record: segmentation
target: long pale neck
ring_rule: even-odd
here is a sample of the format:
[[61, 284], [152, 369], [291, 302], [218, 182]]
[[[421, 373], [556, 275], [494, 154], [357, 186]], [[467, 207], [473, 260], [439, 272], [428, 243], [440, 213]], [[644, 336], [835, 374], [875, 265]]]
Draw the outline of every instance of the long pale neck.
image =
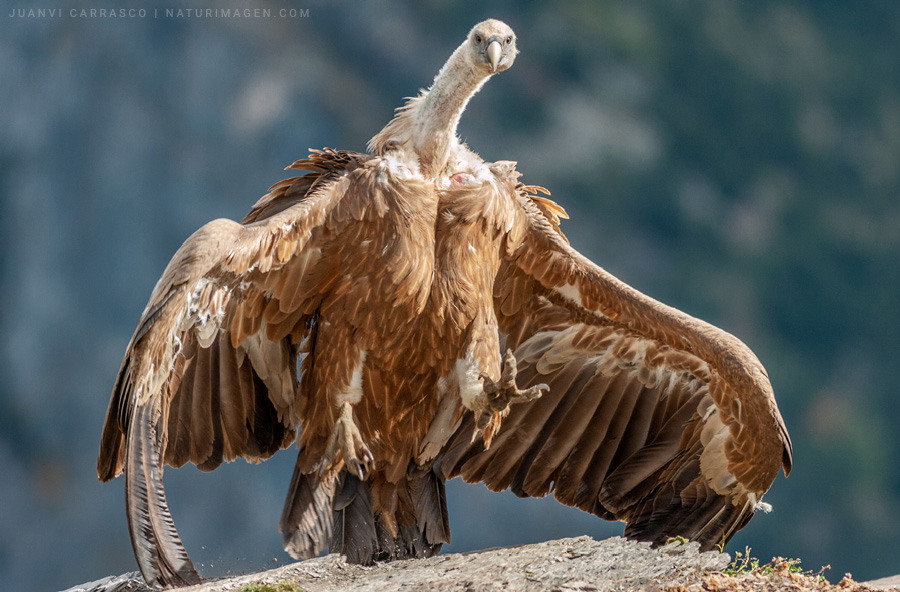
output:
[[436, 77], [433, 84], [412, 116], [411, 142], [414, 150], [418, 154], [423, 173], [433, 177], [440, 175], [447, 163], [450, 148], [457, 140], [457, 127], [461, 116], [469, 100], [481, 87], [488, 78], [484, 73], [476, 71], [464, 58], [464, 53], [467, 49], [468, 41], [453, 53]]
[[474, 66], [465, 58], [469, 42], [465, 41], [450, 57], [438, 73], [431, 88], [402, 107], [391, 122], [369, 142], [370, 149], [381, 155], [396, 143], [414, 151], [418, 159], [422, 175], [435, 179], [444, 172], [452, 146], [457, 142], [456, 133], [459, 120], [469, 100], [481, 87], [490, 75]]

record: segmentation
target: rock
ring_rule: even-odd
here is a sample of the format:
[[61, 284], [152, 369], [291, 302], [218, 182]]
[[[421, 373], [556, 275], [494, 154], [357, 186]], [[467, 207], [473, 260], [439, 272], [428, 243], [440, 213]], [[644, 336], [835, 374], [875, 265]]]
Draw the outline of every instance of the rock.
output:
[[64, 591], [65, 592], [144, 592], [149, 590], [139, 572], [130, 572], [119, 576], [110, 576], [96, 581], [75, 586]]
[[864, 585], [878, 589], [900, 589], [900, 574], [892, 576], [881, 578], [863, 583]]
[[[599, 541], [585, 536], [541, 543], [474, 552], [442, 555], [426, 559], [399, 561], [367, 567], [347, 564], [343, 557], [333, 554], [263, 572], [217, 580], [182, 589], [186, 592], [216, 592], [237, 591], [249, 584], [275, 584], [285, 581], [293, 582], [309, 592], [334, 592], [350, 590], [361, 592], [440, 592], [484, 590], [563, 592], [633, 589], [653, 589], [695, 580], [704, 572], [723, 570], [731, 559], [724, 553], [699, 551], [699, 545], [674, 543], [657, 550], [651, 549], [649, 544], [630, 541], [617, 537]], [[138, 579], [141, 588], [123, 588], [120, 581], [111, 588], [96, 587], [99, 582], [73, 588], [65, 592], [136, 592], [147, 590]]]

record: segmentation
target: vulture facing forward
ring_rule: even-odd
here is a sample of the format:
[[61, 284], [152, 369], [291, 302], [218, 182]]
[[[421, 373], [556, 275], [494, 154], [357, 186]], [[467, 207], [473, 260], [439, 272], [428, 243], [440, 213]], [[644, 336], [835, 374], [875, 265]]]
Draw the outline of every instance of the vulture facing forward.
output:
[[564, 212], [541, 188], [522, 184], [513, 162], [486, 163], [457, 138], [456, 127], [468, 101], [491, 76], [510, 67], [517, 55], [516, 36], [504, 22], [489, 20], [475, 26], [440, 71], [430, 89], [409, 100], [370, 142], [368, 154], [325, 149], [289, 166], [307, 173], [276, 183], [241, 222], [216, 219], [195, 232], [175, 254], [152, 293], [122, 362], [108, 409], [98, 460], [99, 479], [107, 481], [124, 472], [128, 523], [138, 564], [148, 584], [168, 587], [200, 581], [168, 512], [162, 481], [163, 466], [192, 462], [205, 471], [238, 457], [258, 462], [297, 441], [299, 453], [280, 523], [287, 552], [306, 559], [328, 548], [357, 563], [432, 555], [450, 540], [444, 482], [456, 476], [523, 496], [547, 495], [606, 519], [624, 520], [628, 537], [660, 543], [675, 535], [699, 541], [705, 549], [725, 542], [751, 519], [780, 469], [791, 470], [791, 444], [762, 364], [739, 339], [652, 299], [619, 281], [572, 249], [558, 227]]

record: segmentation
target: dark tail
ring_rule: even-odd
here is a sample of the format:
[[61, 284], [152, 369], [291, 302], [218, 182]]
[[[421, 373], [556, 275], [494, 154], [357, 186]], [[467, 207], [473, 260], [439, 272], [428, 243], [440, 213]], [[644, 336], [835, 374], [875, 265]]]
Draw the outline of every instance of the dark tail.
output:
[[327, 545], [330, 551], [345, 555], [348, 562], [366, 565], [379, 561], [432, 556], [438, 553], [443, 543], [450, 543], [450, 537], [444, 480], [430, 468], [419, 469], [412, 466], [406, 478], [406, 487], [397, 487], [398, 499], [392, 510], [397, 532], [393, 534], [381, 514], [376, 515], [369, 481], [361, 481], [354, 475], [345, 472], [327, 483], [315, 473], [302, 474], [296, 467], [280, 524], [284, 537], [285, 549], [297, 559], [317, 556]]
[[127, 435], [126, 495], [126, 509], [132, 544], [143, 577], [148, 585], [171, 588], [200, 583], [200, 578], [193, 566], [175, 527], [167, 505], [162, 479], [162, 467], [156, 423], [158, 419], [152, 405], [135, 405]]
[[340, 490], [334, 501], [333, 524], [333, 536], [329, 546], [329, 551], [340, 553], [346, 556], [348, 562], [358, 564], [369, 565], [373, 563], [378, 545], [372, 502], [368, 483], [360, 480], [354, 475], [344, 472], [340, 478]]

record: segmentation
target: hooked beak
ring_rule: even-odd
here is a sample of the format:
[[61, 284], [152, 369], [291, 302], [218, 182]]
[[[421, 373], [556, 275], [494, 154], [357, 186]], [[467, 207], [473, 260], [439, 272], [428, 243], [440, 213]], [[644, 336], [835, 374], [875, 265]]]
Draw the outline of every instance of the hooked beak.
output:
[[492, 68], [492, 72], [496, 72], [502, 53], [502, 47], [499, 40], [493, 40], [488, 44], [486, 52]]

